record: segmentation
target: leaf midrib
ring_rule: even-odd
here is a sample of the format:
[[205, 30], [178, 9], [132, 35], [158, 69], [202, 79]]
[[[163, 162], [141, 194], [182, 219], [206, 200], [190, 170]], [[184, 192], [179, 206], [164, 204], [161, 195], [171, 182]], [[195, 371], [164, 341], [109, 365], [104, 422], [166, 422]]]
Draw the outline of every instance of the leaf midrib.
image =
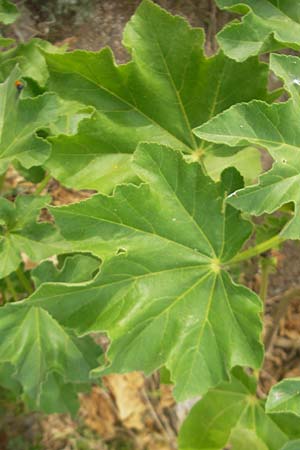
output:
[[[200, 255], [204, 258], [207, 258], [209, 262], [215, 255], [207, 255], [193, 248], [181, 243], [164, 236], [157, 234], [151, 233], [150, 231], [142, 230], [138, 228], [135, 228], [127, 224], [116, 222], [114, 222], [111, 220], [101, 218], [90, 215], [91, 214], [87, 215], [66, 210], [63, 211], [63, 214], [67, 214], [71, 216], [76, 216], [74, 217], [80, 216], [90, 218], [102, 222], [110, 224], [117, 226], [121, 228], [126, 228], [133, 231], [137, 233], [148, 235], [153, 239], [160, 239], [164, 240], [173, 245], [182, 247], [186, 250], [188, 250], [192, 253]], [[99, 256], [97, 252], [92, 252], [95, 254]], [[71, 240], [72, 242], [72, 239], [67, 239], [68, 241]]]
[[[95, 85], [96, 87], [101, 89], [117, 99], [122, 103], [126, 104], [132, 110], [141, 115], [154, 125], [159, 127], [162, 130], [167, 133], [175, 139], [182, 145], [187, 148], [187, 153], [190, 153], [192, 151], [192, 147], [186, 146], [188, 145], [171, 132], [158, 123], [157, 121], [149, 116], [141, 110], [136, 107], [135, 105], [130, 103], [106, 87], [100, 85], [97, 81], [93, 80], [79, 72], [74, 72], [77, 74], [81, 77], [85, 79]], [[73, 72], [62, 72], [66, 75], [72, 76]], [[61, 72], [57, 70], [51, 69], [52, 72], [60, 74]], [[100, 116], [103, 112], [95, 108]]]

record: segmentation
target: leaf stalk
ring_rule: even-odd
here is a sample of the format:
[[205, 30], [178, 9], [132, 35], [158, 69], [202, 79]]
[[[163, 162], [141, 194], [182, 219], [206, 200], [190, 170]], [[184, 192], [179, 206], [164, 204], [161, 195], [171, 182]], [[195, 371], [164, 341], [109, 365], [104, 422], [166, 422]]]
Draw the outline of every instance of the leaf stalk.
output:
[[33, 293], [33, 289], [30, 282], [29, 281], [25, 275], [22, 269], [19, 267], [20, 268], [16, 269], [16, 274], [21, 284], [25, 290], [28, 294], [32, 294]]
[[279, 236], [275, 236], [246, 250], [238, 254], [226, 263], [226, 266], [230, 266], [237, 263], [244, 261], [259, 255], [269, 250], [279, 246], [280, 244], [284, 242], [285, 239]]
[[40, 195], [43, 190], [47, 185], [51, 178], [51, 175], [49, 174], [47, 174], [37, 187], [34, 194], [35, 195], [37, 196]]

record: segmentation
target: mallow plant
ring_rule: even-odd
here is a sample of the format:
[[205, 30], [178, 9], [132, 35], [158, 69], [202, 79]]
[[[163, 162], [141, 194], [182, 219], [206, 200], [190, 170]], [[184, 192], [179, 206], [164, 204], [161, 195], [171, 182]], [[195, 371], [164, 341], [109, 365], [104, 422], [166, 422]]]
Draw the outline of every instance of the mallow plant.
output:
[[[0, 55], [1, 96], [0, 159], [1, 187], [0, 210], [0, 284], [2, 303], [0, 310], [0, 385], [12, 391], [33, 410], [77, 413], [78, 393], [107, 374], [139, 370], [148, 375], [162, 368], [168, 371], [176, 401], [199, 397], [179, 431], [180, 450], [295, 450], [300, 448], [300, 379], [283, 379], [267, 393], [257, 387], [265, 349], [270, 350], [282, 308], [276, 307], [271, 331], [264, 332], [263, 307], [270, 264], [269, 251], [278, 248], [286, 239], [300, 239], [300, 58], [294, 54], [300, 47], [300, 1], [286, 2], [267, 0], [218, 0], [216, 5], [241, 15], [218, 33], [219, 53], [209, 57], [204, 52], [205, 31], [192, 27], [181, 17], [173, 16], [149, 0], [143, 0], [124, 30], [123, 43], [130, 56], [130, 62], [118, 66], [109, 47], [96, 52], [77, 50], [70, 52], [37, 39], [16, 45], [4, 38], [2, 44], [11, 46]], [[51, 177], [70, 188], [98, 191], [86, 200], [65, 206], [51, 206], [51, 195], [43, 195]], [[237, 274], [253, 256], [260, 260], [262, 284], [261, 296], [239, 283]], [[37, 186], [31, 195], [11, 190], [5, 178], [12, 166]], [[0, 18], [5, 25], [18, 17], [14, 5], [6, 0], [0, 1]], [[271, 169], [262, 174], [261, 151], [268, 152], [274, 161]], [[106, 352], [94, 342], [94, 335], [105, 332], [110, 343]], [[270, 71], [283, 87], [272, 91], [267, 88]], [[294, 55], [271, 53], [282, 48], [292, 48]], [[263, 215], [259, 225], [252, 218]], [[283, 292], [282, 303], [288, 300]]]

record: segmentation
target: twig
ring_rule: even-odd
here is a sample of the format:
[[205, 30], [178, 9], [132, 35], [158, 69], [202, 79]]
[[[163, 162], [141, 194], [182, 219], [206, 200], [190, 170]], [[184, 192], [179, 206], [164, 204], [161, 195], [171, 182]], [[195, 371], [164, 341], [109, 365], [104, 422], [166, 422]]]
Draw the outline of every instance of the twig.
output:
[[263, 255], [260, 259], [261, 273], [261, 277], [260, 290], [259, 294], [264, 306], [266, 301], [268, 288], [269, 280], [269, 276], [271, 272], [271, 262], [269, 257], [265, 257]]
[[142, 395], [144, 400], [148, 407], [154, 421], [158, 428], [162, 433], [165, 437], [169, 443], [171, 448], [175, 448], [174, 435], [173, 430], [171, 430], [169, 426], [167, 428], [165, 423], [161, 419], [157, 413], [148, 396], [145, 390], [143, 388], [142, 392]]
[[36, 196], [40, 195], [51, 179], [51, 175], [49, 174], [47, 174], [44, 178], [39, 184], [36, 189], [34, 195]]
[[270, 351], [273, 345], [273, 341], [278, 329], [281, 318], [285, 315], [288, 306], [290, 301], [296, 297], [300, 297], [300, 286], [296, 286], [277, 296], [271, 298], [270, 301], [275, 305], [278, 301], [277, 307], [274, 308], [272, 315], [272, 325], [266, 332], [264, 337], [264, 341], [266, 352]]

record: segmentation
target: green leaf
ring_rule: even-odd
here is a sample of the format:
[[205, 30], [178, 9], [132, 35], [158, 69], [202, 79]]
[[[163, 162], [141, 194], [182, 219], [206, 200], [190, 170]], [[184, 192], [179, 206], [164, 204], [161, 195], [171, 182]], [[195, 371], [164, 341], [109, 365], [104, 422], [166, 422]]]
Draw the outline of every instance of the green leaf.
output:
[[51, 93], [46, 93], [38, 97], [22, 99], [16, 89], [15, 82], [19, 77], [19, 71], [16, 67], [12, 72], [10, 76], [4, 83], [0, 85], [0, 175], [6, 170], [9, 164], [15, 160], [20, 162], [27, 169], [33, 166], [41, 165], [48, 157], [50, 153], [50, 144], [43, 139], [37, 136], [37, 131], [42, 128], [46, 127], [60, 116], [61, 112], [61, 102], [55, 94]]
[[145, 183], [140, 186], [126, 185], [117, 188], [113, 196], [97, 195], [83, 202], [65, 207], [51, 209], [62, 232], [74, 249], [89, 251], [101, 257], [107, 257], [100, 274], [91, 282], [76, 287], [51, 284], [42, 285], [29, 302], [47, 309], [62, 325], [73, 328], [80, 334], [96, 331], [107, 331], [112, 341], [108, 354], [111, 364], [104, 373], [143, 370], [148, 374], [165, 364], [176, 384], [175, 395], [180, 399], [203, 393], [211, 386], [229, 378], [229, 369], [237, 364], [259, 367], [262, 357], [262, 349], [260, 341], [261, 324], [258, 316], [261, 306], [259, 298], [245, 287], [234, 284], [221, 266], [236, 254], [251, 232], [250, 224], [240, 219], [238, 211], [224, 205], [225, 192], [240, 185], [241, 176], [233, 169], [227, 170], [223, 177], [224, 185], [216, 184], [202, 172], [200, 165], [185, 163], [180, 153], [156, 144], [141, 144], [134, 157], [134, 166], [137, 174]]
[[277, 1], [271, 0], [216, 0], [217, 5], [221, 8], [227, 9], [245, 15], [241, 22], [234, 21], [225, 26], [223, 30], [218, 33], [218, 43], [226, 55], [238, 61], [242, 61], [251, 56], [285, 47], [289, 47], [294, 49], [299, 50], [300, 46], [300, 0], [281, 0]]
[[225, 157], [208, 154], [205, 159], [205, 166], [209, 176], [215, 180], [219, 180], [221, 175], [222, 171], [228, 167], [235, 167], [241, 174], [245, 180], [245, 184], [249, 184], [257, 179], [257, 178], [261, 172], [261, 157], [260, 153], [256, 148], [252, 147], [248, 147], [230, 156]]
[[1, 22], [6, 25], [10, 24], [16, 21], [19, 16], [19, 13], [17, 8], [14, 4], [7, 0], [0, 0], [0, 22]]
[[40, 286], [43, 283], [49, 282], [70, 283], [77, 283], [91, 280], [93, 276], [98, 269], [100, 263], [98, 259], [92, 256], [79, 254], [65, 258], [62, 267], [57, 268], [51, 261], [44, 261], [31, 272], [36, 288]]
[[33, 261], [37, 262], [45, 258], [63, 251], [68, 251], [69, 247], [67, 243], [63, 241], [62, 237], [53, 225], [45, 222], [41, 223], [36, 222], [41, 208], [45, 207], [50, 200], [50, 197], [37, 197], [29, 195], [27, 196], [17, 196], [15, 203], [13, 203], [0, 196], [0, 277], [1, 279], [17, 269], [22, 260], [21, 254], [24, 253]]
[[[232, 450], [280, 450], [289, 437], [273, 419], [271, 415], [266, 414], [263, 402], [256, 398], [255, 392], [256, 386], [255, 380], [247, 377], [239, 370], [235, 370], [231, 382], [222, 384], [215, 389], [210, 390], [192, 409], [189, 415], [183, 424], [179, 434], [179, 450], [222, 450], [226, 445]], [[298, 428], [300, 423], [298, 419]]]
[[281, 450], [299, 450], [300, 446], [300, 440], [294, 440], [296, 441], [291, 441], [286, 444]]
[[295, 414], [300, 417], [300, 378], [288, 378], [290, 379], [285, 379], [273, 386], [269, 394], [266, 405], [266, 410], [270, 413], [291, 413]]
[[117, 66], [110, 49], [106, 48], [98, 52], [88, 52], [80, 50], [63, 54], [45, 54], [50, 73], [48, 88], [56, 92], [65, 99], [79, 101], [96, 109], [92, 119], [81, 122], [77, 136], [59, 136], [51, 139], [53, 150], [48, 165], [54, 176], [67, 186], [96, 189], [110, 193], [115, 185], [134, 176], [130, 166], [131, 155], [141, 141], [162, 143], [192, 155], [196, 159], [203, 158], [209, 149], [210, 153], [214, 147], [202, 142], [193, 135], [192, 129], [237, 102], [266, 98], [267, 66], [254, 58], [241, 64], [227, 58], [222, 53], [206, 59], [203, 50], [204, 34], [201, 29], [192, 29], [182, 17], [174, 17], [150, 1], [143, 0], [125, 29], [124, 44], [133, 58], [128, 64]]
[[[48, 78], [48, 71], [46, 62], [42, 51], [46, 51], [49, 53], [63, 53], [62, 49], [54, 46], [48, 42], [37, 38], [35, 38], [25, 43], [20, 43], [16, 46], [0, 54], [0, 80], [3, 82], [10, 74], [17, 63], [23, 78], [29, 78], [36, 81], [39, 85], [44, 86]], [[26, 89], [24, 94], [27, 94], [28, 89]]]
[[263, 102], [253, 101], [247, 104], [236, 105], [195, 130], [196, 135], [213, 142], [224, 143], [232, 146], [239, 145], [254, 144], [266, 148], [276, 162], [270, 171], [260, 177], [259, 184], [234, 193], [229, 200], [230, 204], [251, 214], [260, 215], [265, 212], [271, 213], [286, 203], [293, 202], [295, 206], [294, 216], [284, 229], [282, 235], [287, 238], [296, 239], [300, 237], [300, 215], [299, 211], [300, 195], [299, 185], [300, 179], [300, 160], [299, 156], [300, 136], [299, 126], [300, 110], [300, 94], [297, 77], [300, 67], [300, 59], [292, 56], [278, 55], [271, 55], [270, 68], [284, 80], [285, 87], [291, 95], [291, 99], [284, 103], [277, 103], [270, 106]]
[[[90, 338], [79, 339], [70, 332], [64, 329], [43, 309], [31, 306], [26, 301], [0, 308], [0, 362], [5, 364], [10, 363], [14, 368], [13, 378], [21, 384], [23, 389], [25, 398], [30, 407], [37, 409], [43, 409], [47, 412], [64, 412], [70, 409], [74, 414], [76, 407], [76, 384], [85, 383], [89, 380], [89, 372], [97, 363], [97, 359], [101, 353], [100, 347], [93, 343]], [[75, 383], [75, 387], [71, 387], [71, 383]]]
[[34, 166], [28, 169], [27, 169], [21, 165], [18, 161], [14, 161], [14, 167], [22, 177], [31, 182], [35, 184], [39, 183], [44, 179], [46, 175], [46, 171], [40, 166]]
[[15, 40], [11, 38], [5, 38], [1, 36], [0, 37], [0, 46], [3, 47], [7, 47], [15, 43]]

